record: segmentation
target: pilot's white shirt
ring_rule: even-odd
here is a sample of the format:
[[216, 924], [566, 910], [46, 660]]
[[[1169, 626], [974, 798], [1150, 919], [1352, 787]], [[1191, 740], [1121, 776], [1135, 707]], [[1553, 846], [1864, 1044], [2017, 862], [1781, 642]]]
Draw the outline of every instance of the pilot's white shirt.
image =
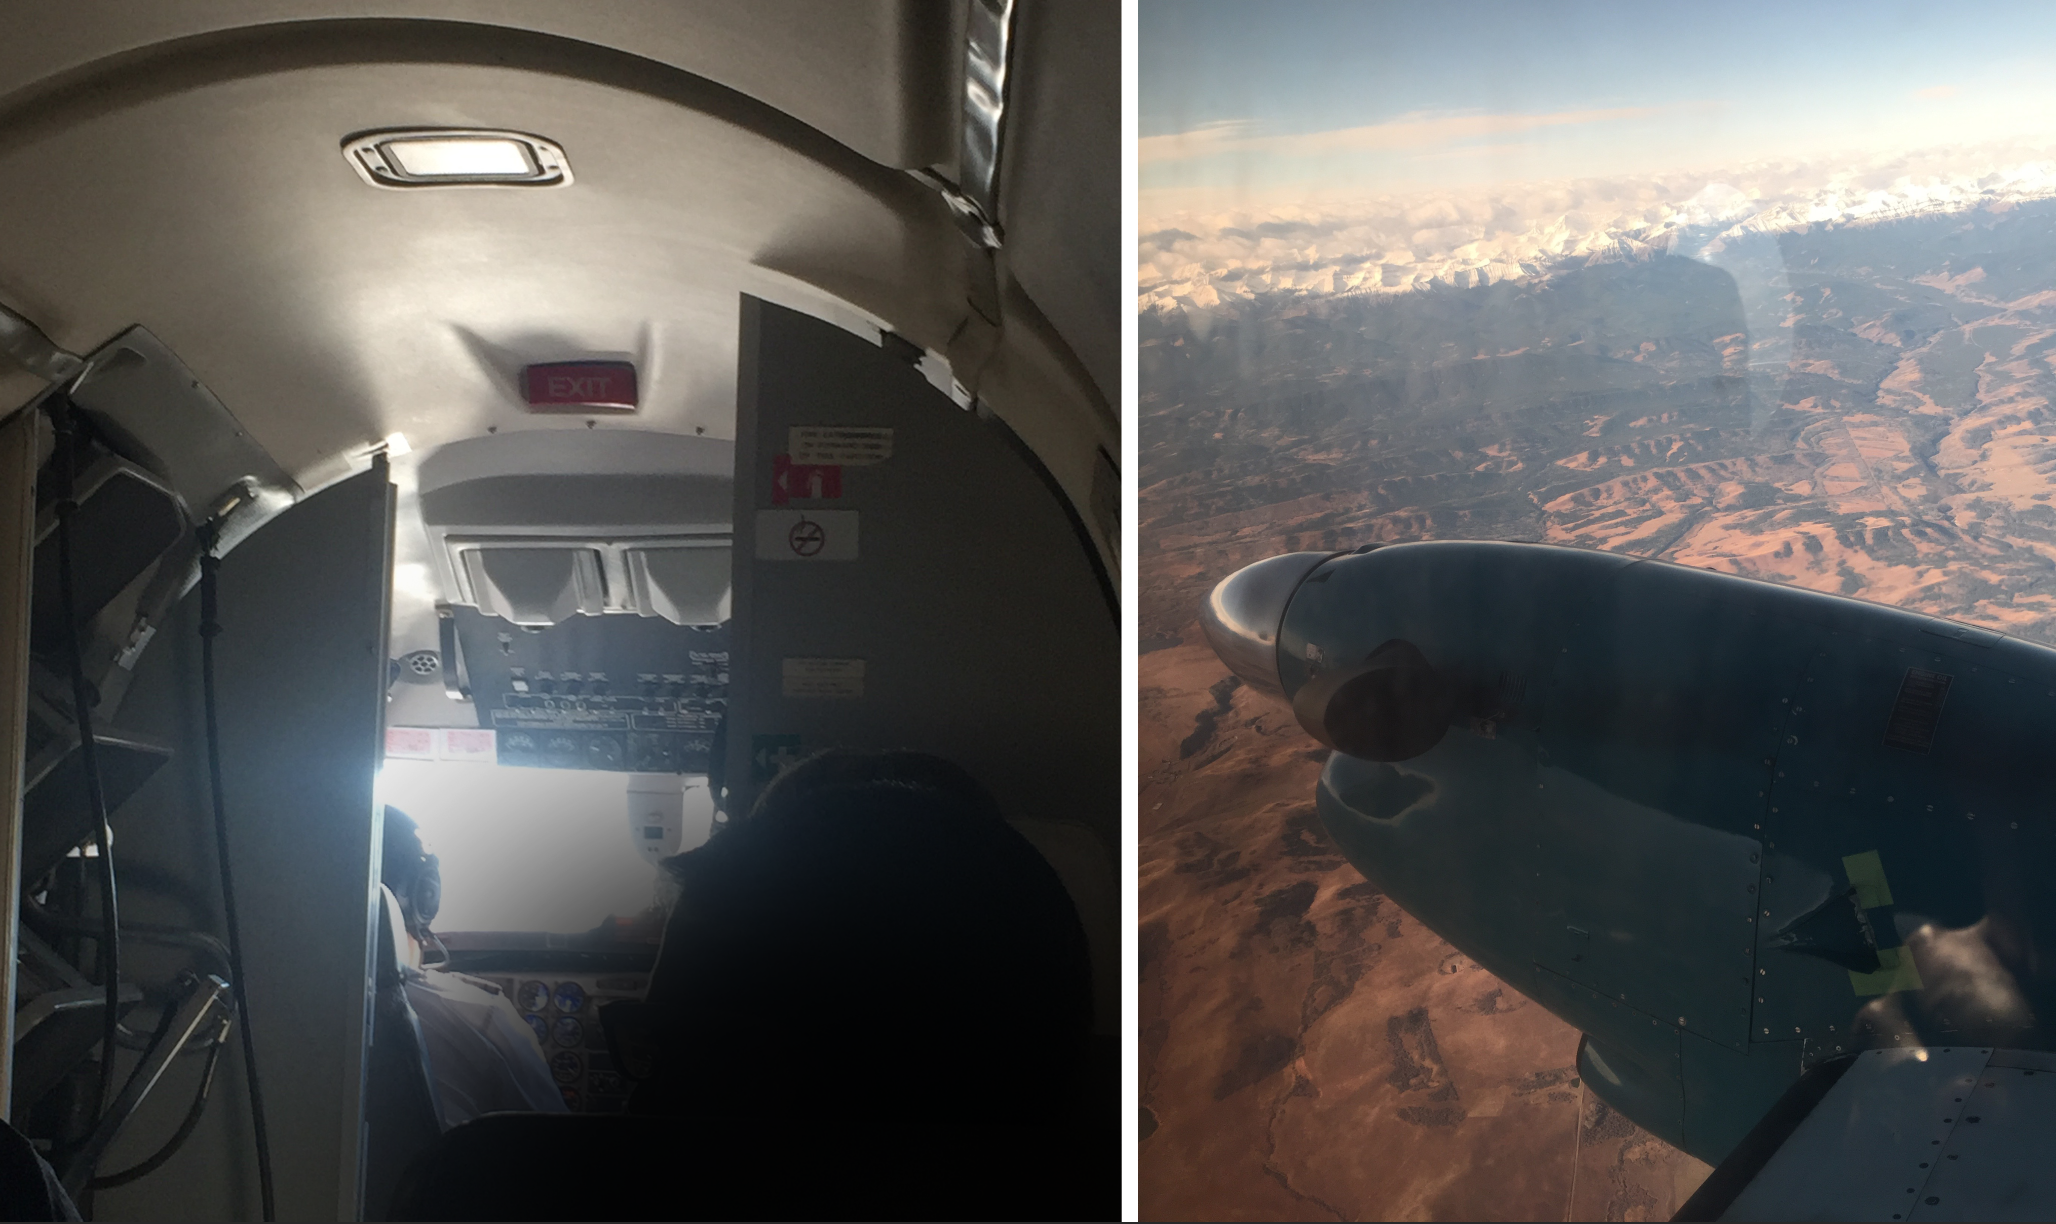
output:
[[504, 995], [456, 972], [403, 970], [407, 999], [419, 1018], [440, 1126], [446, 1130], [481, 1114], [500, 1111], [563, 1112], [569, 1111], [534, 1032]]

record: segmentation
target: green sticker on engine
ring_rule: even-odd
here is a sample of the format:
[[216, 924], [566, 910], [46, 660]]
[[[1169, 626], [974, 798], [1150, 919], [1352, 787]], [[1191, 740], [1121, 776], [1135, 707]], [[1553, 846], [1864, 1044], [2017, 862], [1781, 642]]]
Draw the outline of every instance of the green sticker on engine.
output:
[[1851, 885], [1857, 890], [1859, 907], [1866, 910], [1894, 904], [1878, 851], [1873, 850], [1845, 857], [1842, 861]]
[[1881, 966], [1878, 971], [1865, 974], [1849, 970], [1849, 976], [1854, 993], [1859, 996], [1872, 996], [1904, 991], [1923, 989], [1923, 983], [1909, 951], [1904, 948], [1883, 948], [1876, 951]]

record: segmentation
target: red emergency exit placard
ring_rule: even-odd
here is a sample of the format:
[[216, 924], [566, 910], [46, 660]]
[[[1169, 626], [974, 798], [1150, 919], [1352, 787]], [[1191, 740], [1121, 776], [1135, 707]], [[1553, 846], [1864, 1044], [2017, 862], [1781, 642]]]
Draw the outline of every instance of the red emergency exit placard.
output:
[[635, 366], [627, 361], [545, 363], [526, 366], [522, 374], [523, 397], [531, 409], [545, 411], [562, 410], [630, 412], [638, 406], [638, 390]]

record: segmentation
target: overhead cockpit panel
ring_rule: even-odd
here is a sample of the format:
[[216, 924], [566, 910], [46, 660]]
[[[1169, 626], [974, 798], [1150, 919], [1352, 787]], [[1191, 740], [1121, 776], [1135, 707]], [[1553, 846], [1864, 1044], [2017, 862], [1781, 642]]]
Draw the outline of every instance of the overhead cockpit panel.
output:
[[445, 446], [421, 462], [419, 505], [446, 603], [467, 605], [514, 624], [541, 628], [575, 616], [626, 612], [686, 625], [715, 625], [726, 619], [729, 600], [728, 549], [733, 445], [725, 441], [641, 431], [614, 430], [571, 436], [536, 431], [487, 437]]

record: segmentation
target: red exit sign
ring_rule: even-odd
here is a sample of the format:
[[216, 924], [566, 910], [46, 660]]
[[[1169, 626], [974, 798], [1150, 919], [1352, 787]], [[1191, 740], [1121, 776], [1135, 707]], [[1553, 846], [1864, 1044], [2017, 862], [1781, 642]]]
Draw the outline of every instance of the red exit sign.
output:
[[533, 409], [547, 410], [558, 409], [598, 410], [627, 412], [635, 410], [638, 404], [636, 368], [629, 362], [566, 362], [529, 365], [523, 370], [522, 383], [525, 401]]

